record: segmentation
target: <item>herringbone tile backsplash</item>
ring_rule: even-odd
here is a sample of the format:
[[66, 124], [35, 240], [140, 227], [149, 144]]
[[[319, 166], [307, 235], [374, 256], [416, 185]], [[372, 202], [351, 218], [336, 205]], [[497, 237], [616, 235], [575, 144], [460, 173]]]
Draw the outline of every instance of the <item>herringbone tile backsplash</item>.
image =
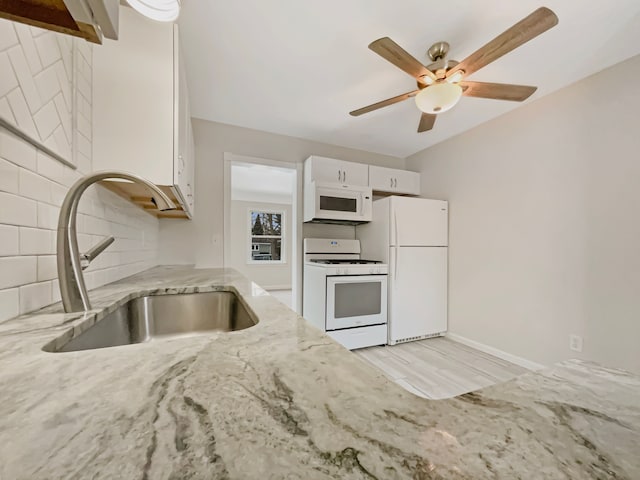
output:
[[71, 37], [56, 35], [55, 33], [6, 20], [0, 20], [0, 112], [0, 116], [69, 161], [73, 161], [72, 155], [73, 133], [72, 117], [73, 99], [73, 41]]

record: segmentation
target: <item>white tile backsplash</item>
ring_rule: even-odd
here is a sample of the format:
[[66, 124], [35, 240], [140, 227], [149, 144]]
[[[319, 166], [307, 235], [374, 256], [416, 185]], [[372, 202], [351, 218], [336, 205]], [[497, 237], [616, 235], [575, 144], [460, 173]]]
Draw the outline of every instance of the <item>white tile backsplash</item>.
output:
[[16, 22], [15, 27], [23, 52], [32, 75], [34, 75], [42, 70], [42, 65], [32, 34], [31, 28], [27, 25]]
[[19, 194], [24, 197], [45, 202], [51, 202], [51, 192], [50, 181], [43, 177], [26, 169], [20, 169], [19, 174]]
[[8, 225], [0, 225], [0, 256], [14, 256], [19, 254], [19, 227]]
[[38, 256], [37, 261], [37, 281], [39, 282], [56, 279], [57, 277], [57, 267], [56, 260], [57, 258], [54, 254], [49, 256]]
[[[92, 172], [91, 47], [87, 42], [31, 27], [20, 28], [19, 43], [15, 23], [0, 19], [0, 115], [23, 130], [59, 152], [69, 149], [68, 159], [75, 158], [78, 171], [66, 166], [5, 130], [0, 129], [0, 321], [31, 311], [60, 300], [55, 251], [56, 235], [59, 210], [69, 187], [84, 174]], [[80, 203], [77, 228], [81, 250], [86, 250], [108, 235], [115, 236], [115, 241], [86, 271], [87, 286], [93, 288], [139, 272], [157, 264], [158, 220], [141, 209], [102, 187], [94, 186], [86, 190]], [[73, 91], [70, 80], [74, 75], [73, 68], [77, 68], [78, 86]], [[71, 122], [71, 106], [77, 105], [77, 121], [75, 125]], [[71, 55], [72, 47], [78, 48], [76, 67]], [[2, 94], [3, 85], [10, 92]]]
[[30, 170], [36, 170], [36, 165], [37, 151], [35, 147], [25, 142], [21, 139], [2, 129], [0, 129], [0, 157], [12, 163]]
[[46, 33], [36, 36], [35, 41], [36, 47], [41, 60], [44, 67], [46, 67], [61, 59], [61, 53], [55, 38], [55, 34], [51, 32], [46, 32]]
[[41, 138], [46, 140], [52, 135], [57, 126], [61, 124], [61, 121], [59, 117], [53, 101], [51, 101], [43, 106], [39, 111], [34, 114], [33, 118]]
[[19, 288], [12, 288], [14, 289], [0, 290], [0, 322], [7, 319], [17, 316], [19, 313]]
[[19, 288], [20, 304], [19, 309], [21, 314], [36, 310], [52, 303], [52, 282], [41, 282], [22, 286]]
[[23, 49], [21, 45], [11, 47], [8, 51], [11, 64], [19, 82], [23, 94], [27, 104], [32, 114], [38, 111], [42, 106], [42, 102], [34, 80], [34, 78], [30, 69]]
[[10, 106], [7, 98], [0, 98], [0, 116], [4, 118], [11, 123], [15, 125], [17, 123], [14, 116]]
[[0, 28], [0, 51], [4, 51], [18, 43], [18, 39], [14, 29], [4, 28]]
[[19, 189], [19, 175], [20, 169], [15, 165], [10, 162], [4, 160], [0, 158], [0, 191], [17, 194]]
[[38, 133], [31, 113], [20, 88], [18, 87], [9, 93], [6, 97], [8, 101], [16, 122], [16, 126], [29, 135], [34, 138], [38, 139]]
[[4, 224], [37, 227], [37, 205], [36, 201], [16, 195], [3, 192], [0, 192], [0, 204], [2, 207], [0, 210], [0, 224]]
[[0, 290], [27, 284], [37, 281], [37, 257], [33, 256], [16, 256], [14, 257], [0, 257]]
[[20, 255], [47, 255], [55, 253], [55, 244], [54, 231], [36, 228], [19, 227]]
[[2, 74], [0, 77], [0, 96], [3, 96], [7, 94], [12, 90], [18, 86], [18, 81], [14, 73], [7, 53], [3, 52], [0, 52], [0, 71]]

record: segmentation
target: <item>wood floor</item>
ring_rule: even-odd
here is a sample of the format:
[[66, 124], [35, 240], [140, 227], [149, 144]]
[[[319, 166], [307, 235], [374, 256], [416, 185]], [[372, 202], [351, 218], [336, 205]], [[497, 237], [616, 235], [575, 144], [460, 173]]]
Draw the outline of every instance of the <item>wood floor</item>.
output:
[[389, 378], [407, 390], [419, 396], [432, 399], [440, 399], [449, 398], [495, 384], [504, 382], [529, 371], [524, 368], [467, 346], [442, 337], [434, 338], [391, 346], [372, 347], [353, 351], [359, 356], [380, 370]]
[[277, 298], [278, 300], [286, 305], [290, 308], [292, 307], [292, 290], [269, 290], [268, 293], [273, 296]]

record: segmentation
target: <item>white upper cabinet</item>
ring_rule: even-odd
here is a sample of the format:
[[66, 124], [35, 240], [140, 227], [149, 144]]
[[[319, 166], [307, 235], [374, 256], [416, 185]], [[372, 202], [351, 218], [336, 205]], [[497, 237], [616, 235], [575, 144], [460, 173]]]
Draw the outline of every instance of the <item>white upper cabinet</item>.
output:
[[373, 191], [388, 192], [397, 194], [420, 195], [420, 174], [416, 172], [373, 166], [369, 166], [369, 184]]
[[152, 21], [144, 17], [127, 7], [120, 7], [120, 33], [118, 42], [107, 41], [104, 45], [95, 47], [93, 55], [93, 158], [94, 170], [122, 170], [143, 176], [156, 184], [170, 189], [189, 217], [193, 214], [194, 150], [184, 63], [181, 53], [177, 25]]
[[314, 182], [328, 184], [337, 184], [367, 186], [369, 185], [369, 166], [365, 164], [344, 161], [325, 157], [315, 156], [310, 156], [305, 162], [304, 167], [305, 183]]

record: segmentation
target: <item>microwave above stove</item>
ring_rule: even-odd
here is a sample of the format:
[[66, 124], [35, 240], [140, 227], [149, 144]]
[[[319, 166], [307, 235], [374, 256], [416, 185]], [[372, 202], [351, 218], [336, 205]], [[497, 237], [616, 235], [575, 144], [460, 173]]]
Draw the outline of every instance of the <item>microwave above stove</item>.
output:
[[305, 184], [304, 201], [304, 222], [358, 224], [371, 221], [372, 209], [372, 191], [371, 187], [345, 185], [337, 184], [319, 184], [315, 182]]

